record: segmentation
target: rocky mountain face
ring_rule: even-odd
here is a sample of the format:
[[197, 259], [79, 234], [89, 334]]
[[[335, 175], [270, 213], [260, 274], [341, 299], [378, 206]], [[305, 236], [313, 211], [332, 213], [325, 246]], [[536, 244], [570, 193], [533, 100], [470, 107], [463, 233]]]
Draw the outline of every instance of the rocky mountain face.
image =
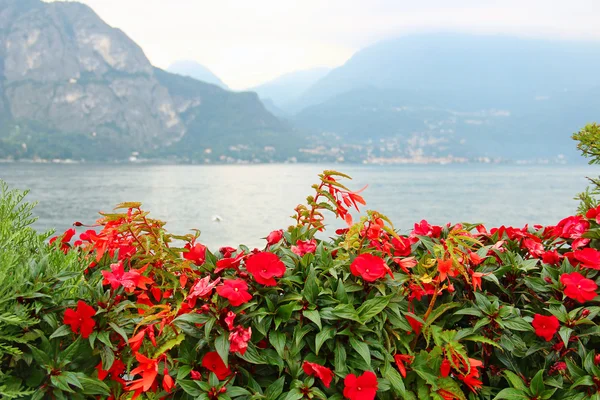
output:
[[[86, 5], [73, 2], [44, 3], [38, 0], [0, 0], [0, 140], [0, 156], [82, 158], [123, 158], [133, 151], [144, 152], [167, 148], [188, 135], [202, 136], [205, 132], [189, 130], [182, 114], [211, 102], [206, 98], [216, 91], [223, 97], [240, 96], [211, 85], [203, 86], [200, 91], [187, 93], [183, 99], [180, 93], [175, 96], [165, 82], [158, 79], [155, 70], [139, 46], [120, 30], [107, 25]], [[258, 118], [273, 119], [256, 98], [244, 98], [244, 104], [259, 109]], [[221, 117], [211, 121], [216, 128], [228, 122], [228, 110], [221, 110]], [[276, 123], [269, 125], [275, 133], [287, 132], [283, 125]]]

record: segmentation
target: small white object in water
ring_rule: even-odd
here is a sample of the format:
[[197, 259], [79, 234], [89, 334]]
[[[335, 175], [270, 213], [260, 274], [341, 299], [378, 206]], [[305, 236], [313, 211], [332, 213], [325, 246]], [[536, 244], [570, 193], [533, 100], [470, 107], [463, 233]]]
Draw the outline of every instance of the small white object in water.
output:
[[221, 217], [218, 215], [214, 215], [212, 218], [213, 222], [220, 222], [222, 221], [222, 217]]

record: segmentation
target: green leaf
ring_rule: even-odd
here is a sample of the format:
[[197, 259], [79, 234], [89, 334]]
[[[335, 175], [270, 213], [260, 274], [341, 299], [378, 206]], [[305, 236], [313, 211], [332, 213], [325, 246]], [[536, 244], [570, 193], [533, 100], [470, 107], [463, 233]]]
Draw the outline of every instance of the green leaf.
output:
[[323, 344], [328, 340], [334, 337], [336, 332], [337, 331], [333, 328], [328, 326], [323, 328], [323, 330], [316, 334], [315, 341], [315, 354], [318, 355], [320, 349]]
[[372, 299], [368, 300], [361, 305], [356, 311], [358, 315], [360, 322], [365, 323], [378, 314], [383, 311], [388, 304], [392, 296], [379, 296]]
[[429, 316], [423, 325], [422, 330], [424, 331], [439, 318], [446, 312], [452, 309], [460, 306], [460, 303], [453, 302], [449, 303], [442, 304], [435, 309]]
[[77, 352], [81, 343], [80, 337], [78, 337], [77, 340], [72, 343], [63, 351], [59, 353], [59, 355], [58, 360], [61, 366], [66, 364], [73, 360], [73, 356], [77, 356]]
[[563, 341], [565, 347], [568, 347], [569, 340], [571, 335], [573, 331], [574, 330], [566, 326], [561, 326], [559, 331], [559, 335]]
[[61, 374], [61, 375], [65, 377], [66, 381], [69, 385], [72, 385], [80, 389], [84, 389], [76, 373], [67, 371], [66, 371]]
[[319, 288], [317, 282], [316, 274], [313, 267], [311, 267], [310, 271], [305, 281], [304, 288], [302, 292], [305, 299], [311, 304], [315, 304], [319, 293]]
[[286, 336], [283, 332], [271, 332], [269, 335], [269, 341], [276, 351], [281, 358], [284, 358], [284, 352], [286, 341]]
[[103, 332], [99, 332], [97, 338], [99, 341], [103, 343], [107, 346], [112, 349], [112, 344], [110, 340], [110, 333], [107, 331], [101, 331]]
[[169, 340], [163, 344], [158, 348], [155, 350], [153, 359], [154, 358], [156, 358], [161, 355], [165, 353], [173, 348], [177, 346], [185, 339], [185, 334], [181, 333], [174, 338]]
[[571, 386], [570, 389], [573, 389], [579, 386], [594, 386], [595, 384], [592, 377], [588, 375], [585, 375], [576, 380]]
[[194, 397], [198, 397], [202, 394], [201, 390], [195, 382], [196, 381], [186, 380], [181, 380], [177, 379], [177, 385], [182, 388], [184, 392]]
[[352, 305], [348, 304], [340, 304], [332, 310], [332, 314], [340, 318], [345, 319], [353, 320], [357, 322], [362, 323], [362, 321], [359, 317], [357, 312]]
[[72, 389], [71, 389], [68, 383], [66, 378], [62, 375], [52, 375], [50, 376], [52, 385], [57, 388], [70, 393], [74, 393], [76, 392]]
[[284, 399], [285, 400], [298, 400], [303, 398], [304, 396], [304, 394], [298, 389], [293, 389], [289, 391]]
[[336, 291], [335, 294], [335, 298], [341, 303], [347, 303], [348, 301], [348, 297], [345, 286], [342, 280], [340, 279], [339, 278], [337, 285]]
[[265, 395], [267, 399], [268, 400], [276, 400], [283, 391], [283, 389], [285, 381], [285, 376], [282, 376], [266, 388]]
[[322, 324], [319, 312], [316, 310], [304, 310], [303, 313], [304, 317], [315, 323], [319, 328], [320, 331], [322, 328]]
[[524, 392], [520, 390], [513, 388], [505, 388], [498, 393], [494, 399], [495, 400], [503, 399], [510, 400], [528, 400], [530, 397]]
[[111, 326], [114, 331], [122, 337], [126, 344], [128, 342], [128, 338], [126, 333], [123, 328], [119, 327], [119, 326], [112, 322], [109, 322], [109, 326]]
[[505, 376], [513, 388], [523, 391], [527, 391], [527, 387], [521, 378], [510, 370], [505, 370], [504, 372]]
[[106, 346], [102, 346], [100, 354], [102, 362], [102, 368], [107, 371], [111, 368], [112, 364], [114, 363], [115, 357], [114, 353], [110, 347]]
[[471, 307], [467, 308], [465, 308], [458, 310], [454, 312], [454, 315], [470, 315], [478, 317], [482, 317], [483, 313], [477, 308]]
[[371, 366], [371, 353], [370, 353], [368, 345], [366, 343], [358, 341], [355, 337], [350, 337], [350, 344], [353, 349], [363, 358], [367, 365]]
[[192, 369], [193, 369], [191, 365], [179, 365], [179, 367], [177, 369], [177, 374], [176, 378], [178, 381], [183, 379], [187, 377], [190, 373]]
[[528, 322], [520, 318], [512, 318], [514, 319], [498, 321], [500, 325], [507, 329], [519, 331], [527, 331], [529, 332], [534, 331], [532, 325]]
[[48, 338], [51, 340], [55, 338], [56, 338], [68, 335], [69, 334], [72, 332], [69, 325], [62, 325]]
[[494, 341], [490, 339], [483, 336], [475, 335], [473, 336], [468, 336], [461, 339], [462, 340], [471, 341], [475, 342], [488, 344], [500, 349], [503, 348]]
[[336, 373], [343, 374], [347, 371], [346, 356], [347, 358], [345, 347], [343, 343], [338, 340], [335, 345], [334, 356], [334, 365]]
[[237, 386], [233, 386], [231, 387], [227, 387], [227, 391], [226, 393], [232, 398], [240, 397], [245, 396], [250, 396], [253, 394], [244, 388]]
[[208, 319], [212, 318], [211, 316], [207, 314], [187, 313], [179, 316], [172, 321], [177, 324], [178, 323], [186, 322], [192, 324], [205, 324]]
[[228, 357], [230, 346], [228, 335], [225, 333], [215, 339], [215, 347], [217, 352], [223, 361], [226, 366], [228, 366]]
[[290, 319], [295, 307], [298, 305], [296, 302], [292, 302], [282, 306], [278, 306], [276, 315], [283, 321], [287, 321]]
[[404, 398], [406, 393], [406, 390], [403, 379], [399, 372], [395, 368], [387, 366], [384, 377], [389, 380], [393, 390], [396, 394]]
[[545, 387], [543, 379], [544, 370], [542, 369], [543, 370], [539, 370], [531, 381], [530, 386], [530, 391], [531, 389], [533, 395], [535, 396], [539, 396], [545, 389]]
[[40, 365], [45, 366], [50, 366], [51, 362], [49, 356], [44, 352], [32, 346], [30, 346], [31, 352], [33, 357]]

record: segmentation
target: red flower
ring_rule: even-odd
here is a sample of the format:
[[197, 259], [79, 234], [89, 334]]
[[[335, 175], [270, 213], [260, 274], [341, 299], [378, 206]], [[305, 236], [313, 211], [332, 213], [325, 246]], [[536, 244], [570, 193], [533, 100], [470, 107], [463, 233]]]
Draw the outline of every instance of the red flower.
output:
[[208, 298], [211, 294], [213, 289], [220, 282], [221, 278], [217, 278], [216, 280], [211, 283], [210, 280], [210, 275], [208, 275], [201, 279], [197, 279], [193, 285], [186, 299], [192, 308], [193, 307], [197, 298]]
[[229, 300], [230, 304], [233, 306], [239, 306], [242, 304], [247, 303], [251, 298], [252, 300], [252, 295], [248, 293], [248, 286], [246, 282], [242, 279], [229, 279], [224, 281], [222, 285], [216, 288], [218, 295], [225, 298]]
[[570, 216], [562, 220], [555, 226], [554, 231], [554, 235], [558, 237], [572, 239], [577, 239], [581, 238], [583, 234], [589, 229], [590, 223], [581, 216]]
[[396, 365], [397, 365], [399, 371], [403, 378], [406, 378], [406, 366], [410, 365], [414, 359], [414, 356], [402, 354], [396, 354], [394, 357]]
[[486, 274], [479, 272], [473, 272], [473, 271], [469, 269], [468, 271], [471, 276], [472, 281], [472, 285], [475, 292], [477, 289], [481, 290], [482, 278]]
[[70, 309], [65, 310], [64, 316], [63, 320], [64, 324], [70, 325], [73, 332], [76, 333], [80, 332], [83, 338], [88, 338], [92, 332], [95, 325], [95, 321], [92, 318], [96, 313], [95, 309], [79, 299], [76, 310]]
[[194, 262], [196, 265], [200, 265], [204, 264], [206, 256], [206, 247], [199, 243], [195, 244], [192, 248], [192, 243], [187, 243], [184, 247], [189, 250], [183, 253], [183, 257], [187, 260]]
[[167, 368], [164, 368], [163, 373], [162, 388], [169, 394], [175, 385], [175, 383], [173, 379], [168, 373], [168, 372]]
[[267, 286], [277, 286], [274, 277], [282, 277], [286, 271], [286, 267], [276, 254], [266, 252], [259, 252], [252, 255], [246, 260], [246, 268], [253, 276], [256, 281], [261, 284]]
[[[66, 254], [70, 248], [69, 243], [72, 238], [75, 234], [76, 233], [75, 229], [71, 228], [66, 231], [60, 236], [61, 250], [62, 251]], [[51, 245], [59, 238], [56, 236], [52, 237], [49, 241], [50, 246]]]
[[231, 375], [231, 371], [225, 364], [222, 359], [216, 351], [206, 353], [202, 360], [202, 366], [209, 370], [215, 374], [220, 381]]
[[471, 265], [476, 266], [482, 263], [486, 257], [480, 257], [477, 253], [473, 252], [469, 252], [469, 260], [471, 264]]
[[551, 265], [559, 265], [563, 256], [559, 254], [556, 250], [551, 250], [553, 251], [547, 251], [542, 255], [542, 259], [543, 263]]
[[552, 340], [553, 336], [557, 332], [560, 325], [559, 320], [554, 316], [544, 316], [539, 314], [535, 314], [532, 324], [535, 330], [536, 335], [541, 337], [548, 341]]
[[414, 225], [414, 229], [411, 233], [410, 237], [421, 236], [427, 236], [436, 238], [440, 236], [442, 228], [439, 226], [433, 226], [429, 224], [426, 220], [421, 220], [421, 222], [417, 224], [416, 222]]
[[449, 375], [451, 368], [451, 364], [449, 360], [448, 359], [444, 359], [441, 364], [440, 367], [440, 373], [441, 377], [446, 377]]
[[372, 371], [367, 371], [357, 377], [353, 374], [347, 375], [344, 380], [344, 387], [343, 394], [347, 399], [354, 400], [371, 400], [375, 399], [376, 394], [378, 387], [378, 383], [376, 375]]
[[235, 248], [229, 246], [219, 247], [219, 252], [226, 258], [230, 258], [231, 256], [236, 250]]
[[296, 244], [296, 245], [291, 246], [291, 251], [301, 257], [308, 253], [314, 253], [316, 250], [317, 244], [315, 239], [311, 239], [311, 240], [304, 241], [298, 240]]
[[95, 367], [98, 371], [98, 380], [104, 380], [108, 376], [110, 376], [111, 380], [118, 382], [125, 385], [125, 381], [119, 375], [123, 374], [126, 368], [125, 364], [119, 359], [115, 359], [111, 367], [107, 370], [102, 370], [102, 361]]
[[234, 269], [238, 270], [241, 261], [246, 255], [244, 251], [240, 251], [234, 258], [224, 258], [217, 261], [216, 266], [214, 273], [218, 273], [226, 269]]
[[531, 256], [535, 258], [540, 258], [543, 256], [544, 252], [544, 247], [539, 238], [535, 237], [535, 239], [533, 238], [527, 238], [523, 240], [522, 247], [526, 248]]
[[600, 205], [595, 208], [593, 208], [589, 209], [586, 213], [586, 218], [591, 219], [589, 220], [594, 220], [597, 222], [596, 223], [600, 224]]
[[111, 271], [101, 271], [104, 278], [103, 285], [110, 284], [113, 290], [117, 289], [119, 286], [123, 286], [127, 292], [132, 293], [135, 287], [146, 289], [146, 285], [154, 283], [152, 279], [141, 275], [141, 270], [131, 269], [127, 272], [124, 271], [123, 261], [116, 263], [110, 264]]
[[405, 237], [394, 237], [392, 240], [392, 244], [394, 251], [394, 256], [406, 257], [411, 254], [411, 243], [409, 239]]
[[573, 272], [569, 274], [562, 274], [560, 277], [560, 282], [565, 286], [564, 293], [567, 297], [571, 298], [581, 303], [592, 300], [596, 297], [597, 284], [592, 280], [586, 278], [578, 272]]
[[250, 340], [252, 332], [249, 326], [246, 330], [239, 324], [234, 330], [230, 332], [229, 338], [230, 344], [230, 352], [234, 353], [237, 352], [242, 355], [246, 352], [249, 340]]
[[267, 245], [273, 245], [279, 242], [283, 239], [283, 230], [279, 229], [281, 230], [275, 230], [270, 233], [267, 237], [266, 239], [267, 241]]
[[410, 273], [409, 270], [418, 264], [417, 260], [413, 257], [409, 257], [405, 258], [395, 258], [393, 259], [407, 275]]
[[234, 326], [234, 322], [236, 315], [234, 312], [230, 311], [228, 311], [224, 319], [225, 323], [227, 326], [228, 330], [232, 330]]
[[405, 315], [405, 317], [409, 323], [412, 329], [412, 333], [413, 331], [417, 336], [420, 334], [421, 330], [423, 324], [417, 320], [413, 317], [409, 315]]
[[447, 260], [438, 260], [438, 268], [439, 276], [440, 280], [445, 280], [448, 276], [452, 277], [456, 276], [457, 272], [453, 268], [452, 258]]
[[561, 361], [558, 361], [552, 365], [549, 370], [549, 375], [552, 375], [558, 372], [567, 370], [567, 365], [565, 362]]
[[469, 362], [470, 366], [469, 372], [467, 375], [466, 371], [461, 374], [457, 374], [457, 377], [466, 385], [467, 385], [472, 392], [476, 393], [476, 390], [482, 386], [483, 382], [478, 379], [480, 375], [479, 374], [478, 367], [482, 367], [483, 363], [480, 361], [475, 359], [469, 358]]
[[130, 382], [129, 390], [135, 390], [137, 395], [143, 391], [144, 392], [148, 391], [153, 385], [158, 374], [158, 359], [150, 359], [139, 353], [135, 353], [135, 357], [139, 364], [136, 368], [132, 370], [130, 374], [133, 376], [138, 374], [142, 376], [142, 378]]
[[390, 269], [382, 258], [371, 254], [365, 253], [367, 254], [362, 254], [355, 258], [350, 266], [350, 270], [353, 275], [359, 276], [367, 282], [371, 282], [384, 277], [387, 272], [393, 279], [393, 275]]
[[307, 362], [309, 361], [304, 361], [303, 365], [303, 369], [306, 374], [310, 376], [316, 376], [321, 379], [325, 387], [329, 388], [333, 378], [333, 374], [332, 370], [328, 368], [315, 363]]
[[600, 251], [596, 250], [592, 248], [586, 248], [582, 250], [578, 250], [573, 253], [573, 257], [576, 261], [580, 262], [582, 266], [587, 268], [600, 270]]

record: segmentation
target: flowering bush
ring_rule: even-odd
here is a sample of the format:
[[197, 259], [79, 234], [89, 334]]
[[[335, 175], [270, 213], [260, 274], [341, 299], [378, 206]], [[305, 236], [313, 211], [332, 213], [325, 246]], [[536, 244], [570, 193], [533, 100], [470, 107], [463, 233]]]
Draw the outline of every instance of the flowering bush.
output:
[[[51, 242], [51, 251], [66, 257], [77, 257], [82, 264], [80, 275], [55, 282], [54, 289], [69, 293], [51, 301], [52, 292], [28, 297], [26, 312], [33, 318], [23, 335], [30, 339], [11, 343], [16, 351], [4, 352], [0, 335], [0, 395], [31, 398], [188, 399], [428, 399], [600, 399], [600, 315], [598, 283], [600, 279], [600, 207], [589, 202], [585, 214], [566, 217], [553, 226], [487, 228], [481, 225], [457, 224], [434, 226], [423, 220], [407, 235], [399, 235], [389, 218], [371, 210], [354, 222], [348, 210], [366, 204], [362, 197], [341, 183], [347, 176], [334, 171], [324, 171], [306, 205], [296, 207], [293, 227], [269, 233], [262, 249], [224, 247], [212, 252], [200, 243], [198, 234], [179, 236], [166, 232], [163, 222], [150, 218], [139, 203], [123, 203], [114, 214], [104, 214], [96, 226], [81, 233], [76, 241], [72, 230]], [[318, 240], [314, 234], [323, 230], [327, 210], [348, 223], [329, 240]]]

